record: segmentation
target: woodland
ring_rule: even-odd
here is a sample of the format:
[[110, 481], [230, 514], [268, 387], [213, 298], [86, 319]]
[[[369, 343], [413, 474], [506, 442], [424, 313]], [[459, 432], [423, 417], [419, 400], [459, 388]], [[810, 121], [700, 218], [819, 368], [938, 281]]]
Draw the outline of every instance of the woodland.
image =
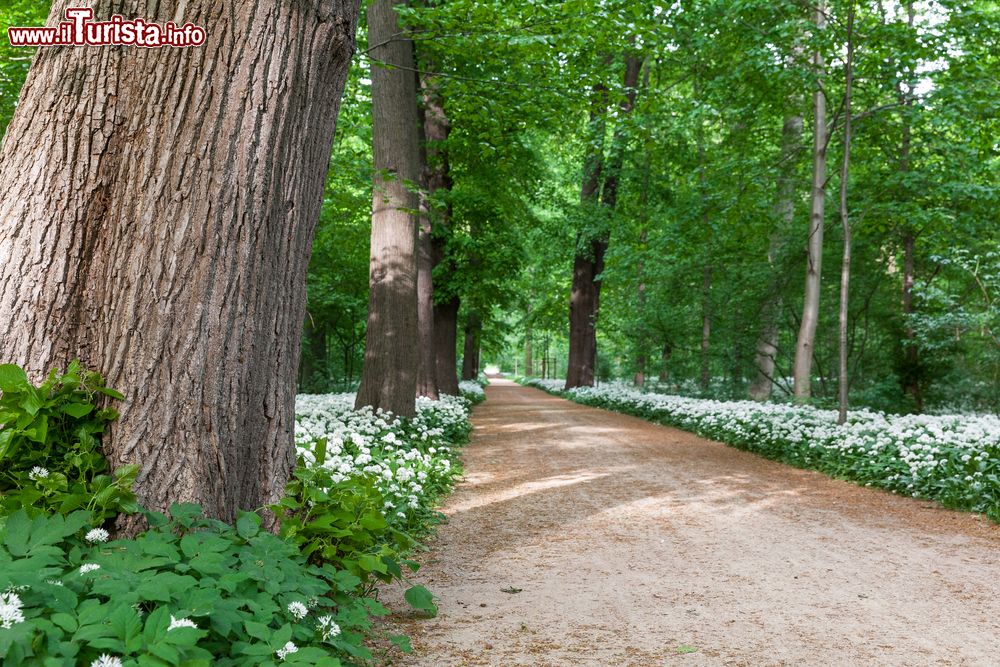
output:
[[473, 406], [518, 390], [502, 376], [582, 405], [632, 415], [794, 466], [1000, 520], [1000, 4], [993, 0], [411, 0], [156, 0], [0, 0], [0, 27], [57, 25], [68, 6], [93, 6], [96, 21], [118, 16], [204, 27], [206, 43], [187, 47], [82, 46], [16, 47], [0, 35], [0, 592], [0, 661], [4, 665], [401, 665], [415, 647], [390, 618], [392, 588], [410, 614], [431, 619], [448, 600], [419, 583], [419, 560], [450, 516], [442, 504], [463, 475], [463, 447], [476, 448]]

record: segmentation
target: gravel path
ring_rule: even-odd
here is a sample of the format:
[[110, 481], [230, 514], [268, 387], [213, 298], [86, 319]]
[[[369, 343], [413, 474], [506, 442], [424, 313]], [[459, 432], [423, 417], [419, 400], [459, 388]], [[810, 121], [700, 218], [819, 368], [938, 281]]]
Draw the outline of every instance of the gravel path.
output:
[[[785, 466], [677, 430], [562, 400], [503, 380], [493, 380], [487, 402], [474, 411], [475, 434], [465, 453], [466, 476], [444, 509], [448, 518], [414, 578], [439, 596], [440, 616], [430, 620], [396, 616], [402, 630], [412, 636], [415, 653], [395, 659], [393, 665], [447, 666], [708, 665], [973, 665], [1000, 666], [1000, 527], [980, 517], [943, 510], [930, 503], [895, 496]], [[398, 609], [398, 591], [389, 591], [390, 603]]]

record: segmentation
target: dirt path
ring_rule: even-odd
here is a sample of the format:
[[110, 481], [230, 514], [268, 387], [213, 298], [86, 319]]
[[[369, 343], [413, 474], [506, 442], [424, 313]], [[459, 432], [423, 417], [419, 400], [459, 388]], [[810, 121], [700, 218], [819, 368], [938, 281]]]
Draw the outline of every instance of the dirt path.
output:
[[431, 666], [722, 665], [977, 665], [1000, 666], [1000, 528], [984, 519], [793, 469], [674, 429], [579, 405], [504, 381], [493, 381], [486, 403], [475, 410], [475, 435], [465, 454], [466, 478], [444, 508], [449, 517], [416, 579], [439, 596], [440, 616], [431, 620], [400, 619], [416, 650], [394, 664]]

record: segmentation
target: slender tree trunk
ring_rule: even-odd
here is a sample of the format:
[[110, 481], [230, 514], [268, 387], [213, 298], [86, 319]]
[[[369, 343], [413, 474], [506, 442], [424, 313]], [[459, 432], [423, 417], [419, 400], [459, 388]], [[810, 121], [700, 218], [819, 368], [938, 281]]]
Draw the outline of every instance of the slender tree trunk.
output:
[[[706, 261], [702, 268], [701, 311], [702, 327], [700, 349], [700, 359], [701, 367], [699, 384], [702, 392], [708, 391], [711, 379], [711, 366], [710, 353], [712, 310], [711, 295], [712, 276], [711, 259], [711, 250], [712, 236], [708, 206], [708, 197], [706, 187], [706, 151], [702, 124], [699, 122], [698, 133], [699, 177], [699, 195], [701, 202], [703, 224], [706, 230]], [[696, 95], [700, 97], [700, 92]]]
[[669, 342], [665, 342], [661, 352], [659, 375], [658, 373], [658, 379], [659, 383], [663, 384], [667, 383], [669, 376], [669, 364], [672, 353], [672, 346]]
[[[917, 412], [923, 412], [923, 399], [919, 349], [916, 343], [916, 334], [910, 320], [915, 311], [913, 295], [913, 288], [915, 281], [915, 255], [916, 233], [912, 225], [906, 223], [903, 229], [903, 255], [902, 312], [904, 317], [903, 368], [903, 390], [913, 398]], [[898, 88], [900, 101], [904, 109], [901, 145], [900, 150], [900, 171], [904, 174], [911, 170], [911, 151], [912, 133], [909, 115], [913, 100], [912, 71], [910, 75], [905, 92], [901, 82]], [[912, 31], [915, 19], [915, 11], [913, 2], [906, 2], [908, 28]], [[905, 196], [909, 198], [909, 191], [905, 188]]]
[[[803, 118], [801, 114], [791, 114], [785, 117], [782, 130], [780, 160], [776, 185], [775, 219], [778, 225], [771, 237], [768, 253], [768, 262], [773, 272], [781, 245], [784, 231], [790, 226], [794, 219], [795, 183], [795, 159], [801, 147], [801, 139], [803, 128]], [[773, 387], [780, 330], [779, 320], [782, 304], [780, 285], [775, 281], [770, 287], [770, 293], [762, 309], [762, 325], [755, 356], [756, 376], [748, 391], [753, 400], [764, 401], [769, 400]]]
[[[426, 134], [426, 117], [424, 106], [419, 106], [418, 112], [421, 140], [420, 147], [421, 179], [420, 212], [417, 245], [417, 342], [418, 348], [417, 395], [434, 399], [438, 398], [437, 370], [434, 343], [434, 322], [433, 251], [431, 197], [431, 182], [434, 177], [434, 171], [429, 164]], [[421, 81], [419, 81], [425, 101], [429, 93]]]
[[417, 226], [413, 213], [419, 207], [419, 199], [412, 186], [420, 179], [417, 104], [412, 41], [401, 37], [396, 14], [394, 0], [373, 0], [368, 11], [368, 37], [373, 45], [371, 75], [372, 85], [374, 178], [371, 240], [369, 308], [364, 367], [356, 401], [356, 407], [373, 406], [407, 418], [415, 415], [415, 398], [417, 386], [417, 271], [416, 258]]
[[[636, 359], [636, 370], [633, 383], [638, 387], [642, 388], [645, 384], [646, 366], [647, 362], [646, 351], [646, 333], [644, 323], [646, 304], [646, 285], [643, 275], [644, 264], [641, 257], [637, 263], [637, 299], [639, 324], [636, 345], [637, 352]], [[647, 228], [644, 224], [640, 232], [640, 252], [644, 251], [648, 238]], [[645, 196], [642, 196], [642, 204], [645, 204]], [[646, 187], [648, 188], [648, 181]]]
[[530, 323], [531, 309], [530, 302], [527, 307], [527, 316], [529, 321], [525, 328], [524, 364], [524, 377], [530, 377], [534, 374], [533, 361], [532, 339], [533, 333]]
[[852, 122], [852, 99], [854, 42], [853, 35], [855, 11], [853, 1], [849, 3], [847, 31], [847, 54], [845, 63], [844, 124], [843, 156], [840, 187], [840, 214], [844, 237], [841, 273], [839, 318], [839, 359], [838, 400], [839, 406], [838, 423], [843, 424], [847, 421], [849, 384], [848, 371], [848, 336], [849, 296], [852, 240], [848, 206], [848, 181], [849, 177]]
[[[186, 49], [98, 48], [47, 48], [37, 53], [0, 155], [0, 346], [4, 359], [25, 366], [35, 379], [77, 357], [125, 394], [120, 417], [103, 439], [111, 465], [140, 464], [136, 490], [141, 503], [160, 511], [176, 501], [199, 502], [209, 516], [232, 520], [237, 509], [254, 509], [279, 498], [293, 463], [294, 400], [305, 304], [305, 277], [321, 203], [339, 105], [354, 47], [358, 3], [341, 0], [296, 7], [274, 0], [245, 4], [227, 0], [164, 0], [149, 5], [144, 17], [160, 22], [182, 19], [209, 28], [205, 45]], [[98, 2], [94, 19], [109, 20], [112, 3]], [[51, 16], [61, 18], [68, 1], [56, 0]]]
[[464, 338], [462, 372], [462, 381], [468, 381], [477, 380], [479, 367], [479, 357], [480, 337], [482, 325], [479, 314], [470, 310], [464, 330]]
[[700, 376], [700, 386], [703, 392], [709, 389], [711, 378], [710, 349], [712, 314], [711, 297], [711, 291], [712, 271], [710, 266], [704, 266], [701, 294], [702, 327], [700, 350], [701, 371]]
[[[794, 365], [794, 394], [796, 402], [806, 402], [811, 396], [811, 377], [815, 338], [819, 315], [824, 224], [826, 166], [826, 114], [825, 97], [821, 87], [824, 61], [821, 51], [817, 48], [813, 55], [813, 63], [818, 82], [813, 95], [814, 117], [813, 168], [807, 270], [802, 318], [798, 335]], [[820, 33], [825, 27], [826, 16], [825, 0], [817, 0], [814, 15], [815, 29]]]

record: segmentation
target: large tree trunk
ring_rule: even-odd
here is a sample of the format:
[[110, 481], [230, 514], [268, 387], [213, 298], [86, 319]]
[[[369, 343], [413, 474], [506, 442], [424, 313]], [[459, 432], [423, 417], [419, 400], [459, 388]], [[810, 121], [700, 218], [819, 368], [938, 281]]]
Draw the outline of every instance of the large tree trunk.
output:
[[472, 381], [477, 379], [479, 370], [479, 354], [482, 325], [479, 315], [474, 311], [469, 311], [464, 331], [464, 337], [462, 371], [462, 381]]
[[435, 304], [434, 311], [435, 354], [437, 366], [437, 380], [440, 394], [458, 395], [457, 335], [458, 316], [460, 301], [456, 296], [442, 303]]
[[[447, 147], [450, 126], [439, 87], [432, 75], [422, 74], [420, 81], [424, 113], [423, 128], [426, 159], [423, 174], [424, 186], [427, 192], [428, 216], [431, 223], [431, 251], [432, 269], [440, 269], [446, 260], [446, 249], [451, 221], [451, 205], [446, 196], [452, 185]], [[458, 313], [460, 304], [457, 296], [440, 299], [441, 288], [437, 286], [432, 291], [433, 335], [433, 360], [435, 367], [435, 379], [439, 393], [458, 395], [457, 364], [456, 348]], [[427, 63], [424, 69], [433, 70], [433, 64]]]
[[849, 386], [848, 367], [848, 329], [850, 276], [852, 241], [848, 205], [848, 180], [849, 176], [852, 123], [851, 115], [852, 108], [853, 65], [854, 45], [853, 36], [855, 12], [853, 0], [850, 0], [847, 27], [847, 55], [845, 63], [844, 125], [843, 155], [840, 182], [840, 214], [844, 237], [841, 274], [839, 318], [838, 397], [838, 424], [844, 424], [847, 419]]
[[[811, 396], [811, 374], [816, 330], [818, 324], [821, 281], [821, 271], [824, 225], [826, 165], [826, 116], [825, 95], [818, 85], [813, 94], [814, 117], [813, 164], [807, 270], [802, 318], [798, 335], [794, 364], [794, 395], [797, 402], [807, 401]], [[813, 14], [817, 33], [825, 28], [825, 0], [818, 0]], [[822, 78], [824, 61], [821, 51], [817, 48], [813, 55], [813, 62], [816, 76]]]
[[672, 346], [670, 342], [666, 342], [663, 346], [660, 359], [660, 367], [658, 377], [658, 382], [661, 384], [665, 384], [669, 378], [669, 364], [672, 354]]
[[401, 37], [394, 6], [394, 0], [373, 0], [368, 12], [368, 38], [375, 46], [371, 52], [374, 177], [369, 285], [369, 308], [364, 367], [356, 401], [356, 407], [373, 406], [406, 417], [414, 416], [417, 381], [417, 295], [416, 256], [417, 226], [413, 213], [419, 207], [419, 197], [411, 186], [420, 179], [417, 103], [412, 41]]
[[[305, 280], [341, 96], [354, 48], [358, 3], [345, 0], [303, 5], [267, 0], [252, 4], [215, 0], [162, 0], [158, 3], [96, 1], [95, 19], [108, 20], [113, 11], [164, 22], [179, 18], [208, 27], [207, 43], [190, 49], [94, 48], [41, 48], [30, 72], [0, 157], [0, 348], [4, 359], [25, 365], [35, 378], [78, 357], [125, 394], [120, 417], [103, 440], [111, 464], [136, 463], [142, 467], [135, 488], [142, 504], [160, 511], [176, 501], [198, 502], [210, 516], [232, 520], [237, 509], [254, 509], [279, 498], [293, 463], [294, 398], [305, 302]], [[67, 1], [55, 1], [51, 21], [62, 17]]]
[[[596, 344], [596, 332], [594, 318], [597, 303], [595, 279], [603, 268], [603, 256], [606, 245], [599, 239], [587, 240], [578, 233], [573, 270], [569, 314], [569, 345], [565, 389], [593, 385]], [[599, 194], [603, 161], [604, 116], [607, 90], [601, 85], [595, 85], [593, 93], [594, 101], [590, 116], [590, 129], [591, 141], [588, 141], [584, 163], [584, 175], [581, 191], [581, 201], [584, 206], [596, 206]]]
[[[593, 386], [597, 353], [596, 326], [599, 313], [601, 284], [600, 277], [604, 269], [604, 257], [608, 247], [610, 229], [606, 230], [588, 239], [578, 237], [577, 250], [574, 260], [573, 280], [570, 304], [570, 330], [566, 388], [581, 386]], [[584, 204], [595, 203], [599, 198], [602, 205], [612, 210], [616, 207], [618, 185], [624, 157], [624, 128], [621, 123], [616, 127], [607, 168], [603, 169], [603, 151], [604, 115], [606, 104], [606, 90], [601, 86], [594, 86], [595, 103], [591, 113], [591, 130], [593, 139], [585, 159], [584, 179], [580, 198]], [[626, 93], [620, 106], [619, 122], [628, 116], [634, 107], [637, 87], [642, 61], [635, 56], [627, 56], [625, 64], [624, 85]], [[603, 191], [599, 194], [602, 169], [604, 175]]]
[[[795, 185], [795, 159], [800, 149], [804, 118], [799, 114], [793, 114], [785, 117], [782, 129], [780, 159], [776, 187], [775, 217], [778, 227], [772, 234], [768, 254], [768, 262], [773, 271], [782, 240], [782, 232], [792, 224], [794, 217]], [[773, 387], [779, 336], [779, 317], [782, 306], [780, 285], [776, 283], [770, 286], [770, 291], [761, 312], [761, 331], [758, 341], [755, 358], [756, 376], [749, 389], [749, 395], [753, 400], [764, 401], [770, 397]]]

